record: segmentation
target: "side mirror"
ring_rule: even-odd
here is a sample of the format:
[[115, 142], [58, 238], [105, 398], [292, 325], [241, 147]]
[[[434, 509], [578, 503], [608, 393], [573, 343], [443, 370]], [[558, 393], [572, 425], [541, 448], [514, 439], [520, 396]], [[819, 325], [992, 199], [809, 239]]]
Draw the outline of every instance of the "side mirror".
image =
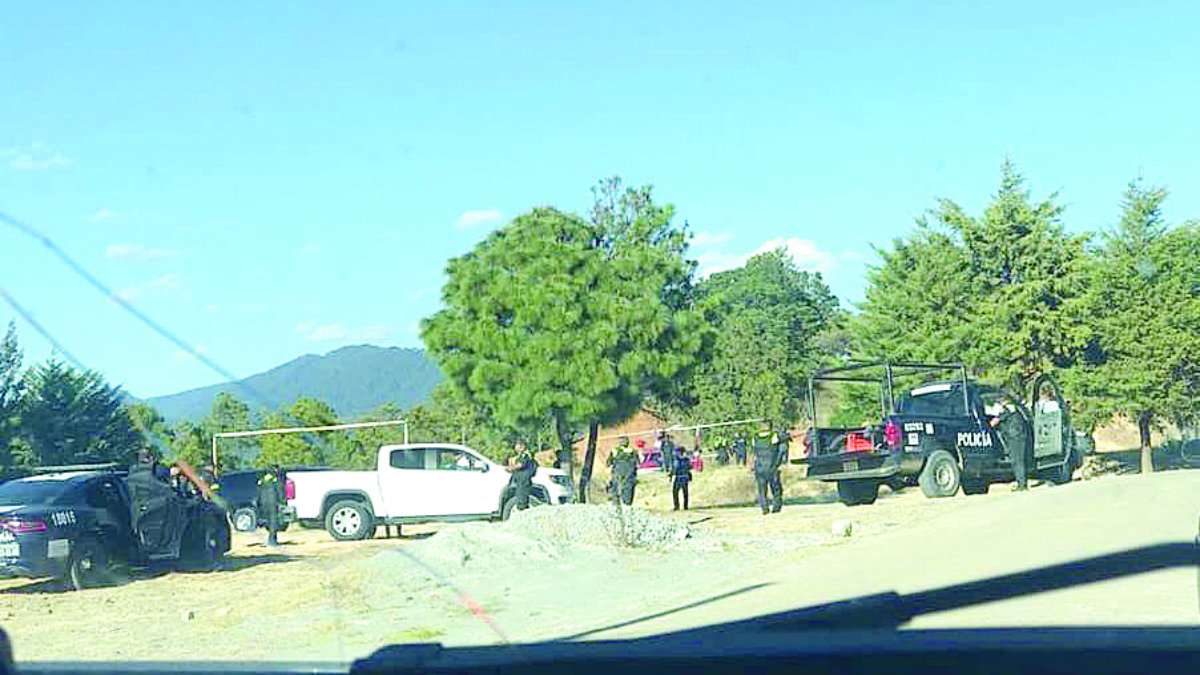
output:
[[484, 473], [486, 473], [490, 470], [490, 466], [486, 463], [482, 463], [480, 464], [480, 468], [479, 470]]

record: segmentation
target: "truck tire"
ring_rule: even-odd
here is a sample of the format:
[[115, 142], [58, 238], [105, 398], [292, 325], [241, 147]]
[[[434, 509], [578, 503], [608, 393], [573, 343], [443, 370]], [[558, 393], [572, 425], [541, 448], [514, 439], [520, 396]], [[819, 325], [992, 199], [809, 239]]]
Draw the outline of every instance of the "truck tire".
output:
[[937, 450], [929, 456], [918, 478], [918, 483], [925, 495], [930, 498], [938, 498], [954, 496], [958, 491], [960, 486], [961, 474], [958, 464], [953, 455], [944, 450]]
[[240, 532], [253, 532], [257, 527], [257, 515], [255, 509], [251, 507], [243, 507], [235, 510], [231, 517], [232, 522], [234, 529]]
[[110, 584], [110, 564], [109, 557], [105, 548], [97, 539], [90, 537], [85, 537], [73, 543], [72, 550], [67, 563], [66, 581], [76, 590], [81, 590], [104, 586]]
[[1072, 450], [1063, 465], [1051, 469], [1046, 475], [1050, 482], [1056, 485], [1060, 485], [1070, 483], [1077, 465], [1075, 452]]
[[980, 495], [987, 494], [990, 488], [990, 484], [982, 480], [972, 480], [962, 479], [961, 484], [963, 493], [967, 495]]
[[852, 479], [838, 481], [837, 485], [839, 497], [843, 504], [849, 506], [874, 504], [878, 495], [879, 482], [872, 479]]
[[364, 503], [358, 500], [348, 499], [335, 502], [326, 513], [325, 522], [325, 530], [336, 540], [356, 540], [368, 538], [374, 535], [375, 529], [374, 520], [370, 511]]

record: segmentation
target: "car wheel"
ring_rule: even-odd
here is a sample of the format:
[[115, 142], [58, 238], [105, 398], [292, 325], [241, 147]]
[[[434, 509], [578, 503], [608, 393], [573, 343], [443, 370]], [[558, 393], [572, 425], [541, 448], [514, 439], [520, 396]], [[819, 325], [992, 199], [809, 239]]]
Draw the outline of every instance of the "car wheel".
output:
[[979, 495], [988, 494], [991, 485], [985, 481], [981, 481], [975, 480], [971, 481], [963, 480], [961, 487], [965, 495]]
[[325, 520], [325, 529], [336, 540], [355, 540], [367, 538], [374, 533], [375, 527], [371, 513], [361, 501], [353, 500], [342, 500], [333, 504], [327, 512]]
[[871, 479], [838, 480], [837, 485], [839, 497], [843, 504], [850, 506], [871, 504], [875, 502], [878, 495], [879, 482]]
[[234, 511], [232, 518], [232, 522], [234, 529], [240, 532], [251, 532], [255, 530], [257, 526], [257, 515], [254, 509], [250, 507], [243, 507]]
[[109, 584], [109, 558], [105, 549], [99, 541], [91, 538], [86, 538], [75, 542], [72, 552], [68, 560], [67, 579], [75, 590], [81, 590], [103, 586]]
[[949, 497], [955, 495], [959, 489], [961, 476], [958, 464], [954, 457], [948, 452], [944, 450], [937, 450], [930, 455], [919, 477], [918, 482], [923, 492], [927, 497], [934, 498]]

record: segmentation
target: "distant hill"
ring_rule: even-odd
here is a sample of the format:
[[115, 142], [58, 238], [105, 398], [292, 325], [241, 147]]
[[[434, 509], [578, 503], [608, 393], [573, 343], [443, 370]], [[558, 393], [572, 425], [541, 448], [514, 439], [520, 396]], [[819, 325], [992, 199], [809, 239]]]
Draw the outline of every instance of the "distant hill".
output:
[[[367, 345], [342, 347], [323, 356], [305, 355], [265, 372], [248, 377], [237, 383], [214, 385], [145, 400], [171, 422], [183, 419], [197, 421], [209, 413], [213, 398], [224, 389], [256, 410], [266, 407], [274, 409], [292, 402], [299, 397], [312, 397], [330, 404], [343, 419], [351, 420], [383, 403], [394, 403], [406, 409], [425, 401], [433, 389], [443, 378], [437, 366], [420, 349], [386, 348]], [[266, 401], [255, 400], [238, 385], [244, 385]]]

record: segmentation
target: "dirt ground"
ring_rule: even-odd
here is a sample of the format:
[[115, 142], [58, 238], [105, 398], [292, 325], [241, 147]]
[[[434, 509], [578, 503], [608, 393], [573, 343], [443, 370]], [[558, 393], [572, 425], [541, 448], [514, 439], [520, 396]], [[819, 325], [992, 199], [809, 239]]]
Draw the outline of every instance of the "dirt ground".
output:
[[[0, 580], [0, 623], [12, 636], [18, 660], [106, 659], [351, 660], [387, 643], [435, 641], [453, 645], [569, 638], [587, 639], [649, 634], [896, 588], [902, 592], [1156, 540], [1195, 537], [1200, 471], [1179, 471], [1149, 476], [1117, 476], [1015, 494], [1006, 486], [993, 486], [990, 495], [929, 500], [913, 489], [891, 494], [885, 487], [876, 505], [850, 508], [840, 504], [827, 486], [806, 482], [790, 472], [784, 512], [764, 517], [746, 502], [753, 485], [743, 471], [729, 467], [697, 476], [691, 511], [671, 512], [665, 482], [659, 475], [642, 478], [638, 509], [667, 518], [661, 547], [635, 547], [578, 539], [573, 532], [546, 528], [548, 508], [531, 510], [509, 522], [405, 527], [403, 536], [358, 542], [334, 542], [321, 530], [289, 529], [275, 551], [262, 545], [261, 534], [239, 535], [223, 569], [208, 573], [153, 572], [118, 586], [74, 593], [51, 581]], [[1059, 612], [1064, 620], [1103, 619], [1116, 611], [1112, 602], [1149, 597], [1132, 615], [1150, 622], [1196, 622], [1196, 575], [1151, 574], [1151, 586], [1127, 586], [1123, 595], [1104, 590]], [[975, 613], [975, 622], [1054, 617], [1044, 607], [1019, 604], [1009, 611]], [[607, 505], [594, 511], [602, 519], [621, 518]]]

